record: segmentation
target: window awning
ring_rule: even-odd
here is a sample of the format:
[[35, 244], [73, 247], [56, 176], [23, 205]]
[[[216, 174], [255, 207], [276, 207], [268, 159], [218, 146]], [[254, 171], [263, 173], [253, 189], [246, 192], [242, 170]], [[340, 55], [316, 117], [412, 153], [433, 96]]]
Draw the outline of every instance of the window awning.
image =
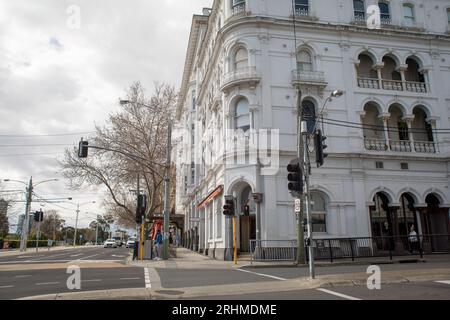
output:
[[204, 199], [197, 205], [197, 209], [202, 209], [205, 207], [212, 201], [221, 194], [222, 194], [224, 187], [222, 184], [215, 189]]

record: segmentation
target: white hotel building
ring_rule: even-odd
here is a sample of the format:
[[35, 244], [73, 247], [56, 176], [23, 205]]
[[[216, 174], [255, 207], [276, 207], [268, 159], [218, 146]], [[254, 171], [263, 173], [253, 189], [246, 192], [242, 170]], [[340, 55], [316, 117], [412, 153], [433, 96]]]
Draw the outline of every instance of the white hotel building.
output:
[[[177, 213], [185, 215], [186, 246], [219, 259], [229, 259], [230, 237], [230, 221], [221, 213], [225, 195], [234, 195], [237, 201], [238, 223], [238, 245], [240, 252], [248, 251], [249, 239], [284, 240], [296, 238], [296, 219], [293, 208], [293, 199], [287, 189], [287, 165], [296, 155], [296, 87], [301, 87], [303, 108], [323, 118], [329, 156], [320, 170], [313, 166], [311, 180], [315, 238], [370, 237], [389, 235], [406, 235], [412, 223], [421, 234], [449, 234], [450, 121], [450, 0], [295, 0], [295, 11], [291, 0], [214, 0], [212, 7], [193, 17], [177, 114], [178, 124], [184, 133], [176, 150], [177, 163]], [[232, 165], [217, 161], [210, 163], [204, 159], [234, 159], [224, 146], [227, 129], [240, 129], [244, 130], [279, 129], [279, 160], [275, 172], [264, 172], [267, 168], [259, 161]], [[378, 4], [381, 12], [381, 29], [368, 29], [366, 22], [368, 5]], [[338, 89], [345, 91], [344, 96], [330, 100], [322, 114], [321, 110], [331, 92]], [[438, 251], [450, 245], [445, 241], [434, 241], [432, 250]], [[250, 206], [250, 215], [242, 215], [245, 205]], [[294, 15], [296, 22], [296, 38], [293, 25]]]

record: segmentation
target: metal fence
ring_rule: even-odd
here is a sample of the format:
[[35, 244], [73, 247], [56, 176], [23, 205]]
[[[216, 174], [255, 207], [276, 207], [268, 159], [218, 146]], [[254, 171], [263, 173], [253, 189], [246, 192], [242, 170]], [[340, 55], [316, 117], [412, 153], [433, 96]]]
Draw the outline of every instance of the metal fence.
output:
[[[363, 258], [388, 257], [391, 261], [393, 257], [406, 256], [413, 256], [423, 258], [424, 255], [444, 253], [450, 253], [450, 234], [442, 234], [438, 235], [399, 236], [371, 237], [343, 238], [315, 239], [312, 241], [314, 260], [329, 260], [331, 263], [339, 259], [348, 259], [352, 261]], [[295, 262], [297, 255], [297, 240], [250, 240], [250, 247], [251, 261], [290, 261]]]

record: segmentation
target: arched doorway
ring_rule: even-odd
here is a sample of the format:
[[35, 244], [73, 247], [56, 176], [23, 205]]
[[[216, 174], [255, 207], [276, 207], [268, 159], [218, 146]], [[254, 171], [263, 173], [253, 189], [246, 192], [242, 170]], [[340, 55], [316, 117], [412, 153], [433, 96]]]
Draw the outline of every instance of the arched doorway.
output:
[[399, 212], [398, 213], [399, 235], [404, 236], [408, 236], [412, 225], [416, 232], [418, 229], [418, 222], [416, 214], [415, 202], [413, 197], [409, 193], [405, 193], [401, 195]]
[[434, 194], [429, 194], [425, 201], [427, 205], [426, 210], [423, 210], [421, 215], [423, 234], [427, 236], [424, 236], [429, 239], [431, 243], [431, 250], [434, 252], [446, 252], [450, 249], [449, 238], [449, 219], [448, 208], [441, 208], [441, 203], [438, 197]]
[[389, 200], [386, 194], [382, 192], [380, 192], [375, 195], [373, 201], [375, 205], [370, 207], [371, 227], [372, 231], [372, 235], [375, 239], [376, 246], [378, 250], [391, 250], [395, 248], [394, 240], [392, 237], [394, 234], [394, 220], [393, 213], [389, 205]]
[[251, 187], [247, 185], [242, 191], [238, 197], [237, 202], [238, 204], [237, 213], [239, 216], [239, 224], [240, 252], [249, 252], [250, 239], [256, 239], [256, 205], [254, 201]]

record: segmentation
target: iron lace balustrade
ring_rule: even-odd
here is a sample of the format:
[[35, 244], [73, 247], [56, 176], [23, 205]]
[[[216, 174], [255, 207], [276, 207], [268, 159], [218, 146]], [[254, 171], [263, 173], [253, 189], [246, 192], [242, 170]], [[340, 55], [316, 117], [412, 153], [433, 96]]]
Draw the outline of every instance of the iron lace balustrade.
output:
[[232, 15], [242, 14], [246, 12], [246, 6], [245, 1], [242, 2], [237, 4], [233, 6], [232, 11]]
[[309, 16], [309, 7], [307, 6], [296, 6], [295, 11], [295, 15], [298, 16], [302, 17], [303, 16]]

